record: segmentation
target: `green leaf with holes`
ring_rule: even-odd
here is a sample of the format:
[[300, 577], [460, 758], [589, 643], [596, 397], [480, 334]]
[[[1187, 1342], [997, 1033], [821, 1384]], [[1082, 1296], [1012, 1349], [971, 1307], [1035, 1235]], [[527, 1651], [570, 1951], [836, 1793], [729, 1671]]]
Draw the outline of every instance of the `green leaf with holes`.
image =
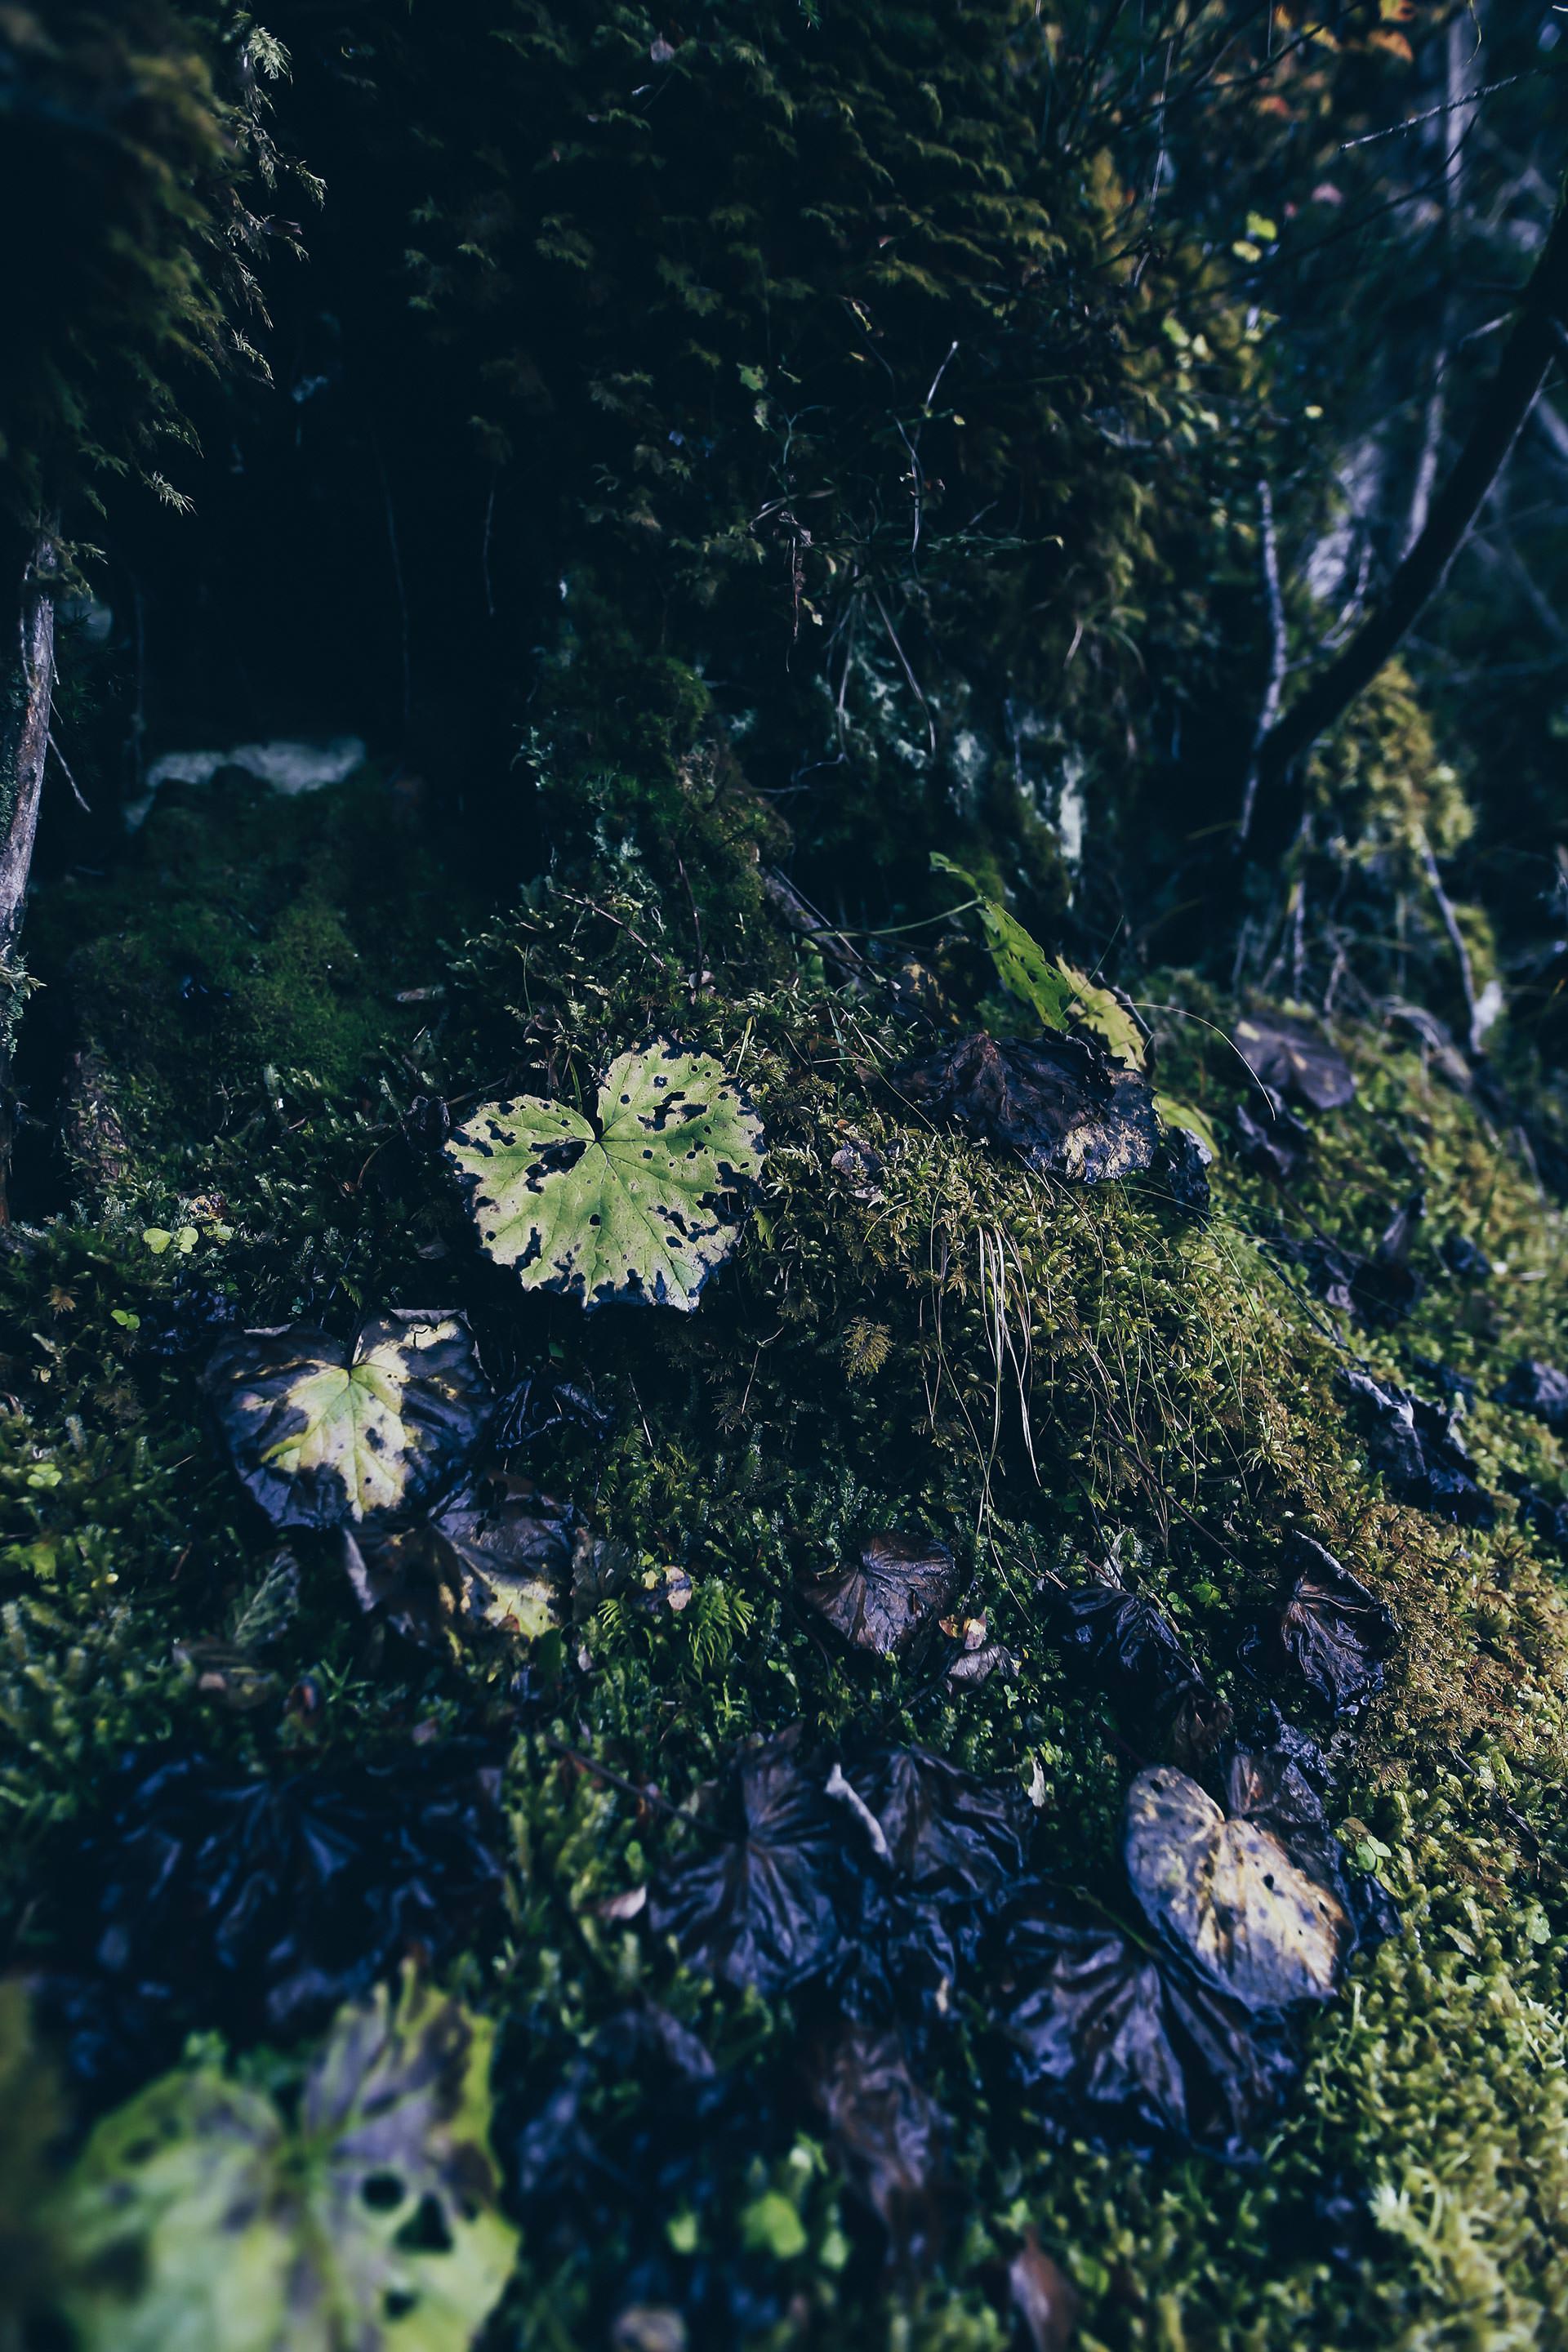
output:
[[366, 2005], [342, 2010], [288, 2119], [268, 2094], [233, 2078], [216, 2052], [188, 2062], [99, 2123], [65, 2189], [61, 2220], [76, 2261], [66, 2305], [82, 2352], [466, 2352], [507, 2284], [518, 2236], [498, 2209], [498, 2175], [489, 2148], [490, 2025], [405, 1972], [397, 1995], [381, 1987]]
[[761, 1124], [718, 1062], [662, 1041], [617, 1058], [603, 1079], [593, 1120], [559, 1102], [527, 1097], [487, 1105], [452, 1136], [445, 1149], [463, 1180], [483, 1245], [496, 1262], [514, 1267], [523, 1285], [574, 1296], [588, 1309], [615, 1300], [694, 1309], [704, 1282], [735, 1245], [739, 1210], [763, 1158]]
[[275, 1525], [328, 1527], [412, 1510], [442, 1491], [461, 1466], [483, 1428], [494, 1399], [463, 1316], [430, 1310], [395, 1310], [365, 1324], [351, 1348], [308, 1326], [246, 1331], [223, 1342], [208, 1365], [203, 1385], [240, 1478]]

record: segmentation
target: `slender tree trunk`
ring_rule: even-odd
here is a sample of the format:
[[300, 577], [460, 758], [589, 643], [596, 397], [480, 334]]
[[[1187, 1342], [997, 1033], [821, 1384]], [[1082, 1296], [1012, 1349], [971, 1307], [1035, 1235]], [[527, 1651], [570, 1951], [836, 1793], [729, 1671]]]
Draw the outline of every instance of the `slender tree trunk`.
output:
[[1295, 829], [1302, 808], [1304, 756], [1384, 667], [1440, 585], [1494, 484], [1562, 344], [1563, 322], [1568, 320], [1568, 206], [1562, 204], [1521, 299], [1519, 314], [1468, 436], [1431, 507], [1425, 527], [1397, 569], [1384, 597], [1341, 653], [1293, 702], [1258, 747], [1255, 817], [1244, 845], [1253, 856], [1274, 856]]
[[1432, 383], [1426, 404], [1424, 433], [1401, 555], [1408, 554], [1427, 524], [1440, 461], [1447, 407], [1445, 379], [1456, 337], [1454, 278], [1463, 195], [1464, 129], [1462, 125], [1465, 40], [1469, 20], [1461, 9], [1450, 19], [1445, 40], [1444, 112], [1439, 119], [1439, 136], [1445, 142], [1444, 204], [1440, 245], [1444, 291], [1440, 339], [1434, 361]]
[[23, 992], [23, 976], [16, 951], [23, 921], [50, 733], [55, 667], [55, 586], [58, 565], [56, 526], [46, 522], [37, 535], [26, 572], [20, 601], [16, 672], [0, 721], [0, 1223], [6, 1222], [5, 1193], [16, 1116], [8, 1084], [9, 1066]]

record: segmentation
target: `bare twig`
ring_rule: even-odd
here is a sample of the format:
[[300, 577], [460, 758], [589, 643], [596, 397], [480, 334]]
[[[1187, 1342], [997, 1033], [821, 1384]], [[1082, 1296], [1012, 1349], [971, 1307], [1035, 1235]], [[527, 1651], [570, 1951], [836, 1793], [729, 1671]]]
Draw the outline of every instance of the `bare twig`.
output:
[[85, 814], [91, 814], [89, 804], [86, 801], [55, 738], [51, 731], [47, 738], [47, 749], [53, 752], [79, 806]]
[[1238, 844], [1246, 842], [1250, 832], [1259, 781], [1261, 751], [1278, 720], [1288, 661], [1288, 638], [1271, 488], [1266, 478], [1258, 483], [1263, 570], [1270, 619], [1270, 667], [1254, 736], [1252, 756], [1247, 775], [1237, 835]]
[[900, 641], [879, 592], [873, 587], [871, 593], [889, 639], [897, 655], [910, 686], [920, 703], [926, 719], [930, 751], [934, 753], [936, 747], [934, 719], [929, 704]]
[[1452, 903], [1444, 887], [1433, 850], [1424, 830], [1418, 830], [1415, 837], [1418, 855], [1441, 919], [1456, 955], [1468, 1018], [1468, 1044], [1472, 1053], [1479, 1051], [1482, 1042], [1478, 1015], [1478, 1003], [1469, 953]]

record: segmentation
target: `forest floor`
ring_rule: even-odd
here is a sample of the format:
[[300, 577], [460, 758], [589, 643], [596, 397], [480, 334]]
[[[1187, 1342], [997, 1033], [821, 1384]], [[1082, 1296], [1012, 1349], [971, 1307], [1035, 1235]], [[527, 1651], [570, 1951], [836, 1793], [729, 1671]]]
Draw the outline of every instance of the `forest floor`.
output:
[[[1510, 1104], [1432, 1032], [1289, 1008], [1269, 1101], [1233, 1038], [1279, 1015], [1175, 971], [1151, 974], [1133, 1051], [1216, 1148], [1202, 1190], [1166, 1149], [1116, 1181], [1073, 1182], [908, 1075], [977, 1024], [1042, 1036], [973, 908], [914, 959], [788, 929], [740, 849], [729, 912], [663, 899], [635, 858], [605, 852], [593, 888], [542, 882], [502, 915], [437, 864], [420, 809], [373, 768], [293, 800], [237, 774], [167, 787], [112, 872], [56, 880], [29, 913], [33, 1110], [61, 1145], [25, 1151], [0, 1269], [7, 1331], [0, 1370], [0, 1784], [7, 1982], [0, 2070], [33, 2090], [0, 2167], [16, 2291], [95, 2347], [251, 2347], [289, 2309], [300, 2344], [658, 2348], [713, 2344], [1491, 2351], [1568, 2345], [1568, 1842], [1561, 1795], [1568, 1721], [1568, 1257]], [[552, 1293], [486, 1255], [447, 1145], [481, 1106], [546, 1097], [591, 1111], [610, 1063], [658, 1039], [716, 1062], [761, 1134], [694, 1313]], [[306, 1326], [342, 1350], [393, 1309], [468, 1327], [461, 1373], [490, 1512], [477, 1555], [395, 1494], [390, 1547], [278, 1502], [208, 1369], [241, 1331]], [[390, 2082], [402, 2120], [376, 2158], [342, 2156]], [[1331, 1935], [1279, 1916], [1303, 1881]], [[277, 2158], [281, 2203], [241, 2196]]]

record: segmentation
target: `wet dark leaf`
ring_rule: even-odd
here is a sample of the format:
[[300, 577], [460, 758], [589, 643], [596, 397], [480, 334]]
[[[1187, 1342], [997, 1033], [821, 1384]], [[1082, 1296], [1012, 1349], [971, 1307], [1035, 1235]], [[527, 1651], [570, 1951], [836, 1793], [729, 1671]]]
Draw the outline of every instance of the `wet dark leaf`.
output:
[[62, 2027], [74, 2071], [90, 2080], [140, 2078], [197, 2022], [246, 2041], [312, 2030], [342, 1999], [358, 1997], [415, 1947], [436, 1958], [484, 1944], [504, 1918], [504, 1828], [491, 1758], [475, 1742], [408, 1747], [389, 1763], [323, 1765], [268, 1780], [195, 1756], [128, 1766], [111, 1787], [103, 1815], [87, 1836], [62, 1842], [48, 1875], [58, 1898], [47, 1924], [55, 1937], [40, 1995], [48, 2014]]
[[985, 1642], [973, 1649], [965, 1649], [950, 1664], [945, 1679], [951, 1688], [978, 1687], [998, 1673], [1005, 1682], [1016, 1679], [1019, 1671], [1019, 1659], [1000, 1643]]
[[1422, 1276], [1408, 1264], [1413, 1235], [1425, 1213], [1424, 1196], [1413, 1195], [1393, 1218], [1369, 1257], [1320, 1234], [1305, 1239], [1281, 1236], [1272, 1244], [1279, 1255], [1304, 1269], [1313, 1294], [1372, 1328], [1386, 1327], [1403, 1318], [1418, 1302], [1426, 1286]]
[[575, 1511], [521, 1477], [490, 1470], [469, 1475], [430, 1521], [380, 1536], [340, 1530], [345, 1572], [360, 1606], [419, 1646], [449, 1653], [459, 1641], [497, 1634], [512, 1641], [531, 1641], [568, 1622]]
[[1463, 1234], [1453, 1232], [1445, 1236], [1439, 1246], [1439, 1253], [1445, 1265], [1456, 1280], [1465, 1283], [1475, 1283], [1489, 1279], [1493, 1271], [1490, 1260], [1478, 1245]]
[[400, 1122], [400, 1131], [410, 1147], [416, 1151], [432, 1155], [440, 1151], [451, 1131], [451, 1118], [447, 1104], [441, 1097], [420, 1095], [415, 1097]]
[[1568, 1428], [1568, 1374], [1539, 1360], [1530, 1359], [1515, 1364], [1503, 1384], [1495, 1392], [1495, 1401], [1535, 1416], [1559, 1433]]
[[1185, 1128], [1167, 1130], [1154, 1172], [1161, 1189], [1178, 1204], [1199, 1217], [1206, 1215], [1213, 1204], [1207, 1171], [1215, 1156]]
[[1090, 1183], [1124, 1177], [1151, 1168], [1160, 1146], [1159, 1127], [1152, 1089], [1138, 1072], [1119, 1066], [1094, 1038], [1083, 1035], [1047, 1035], [1035, 1041], [996, 1040], [977, 1031], [906, 1069], [900, 1081], [907, 1097], [933, 1116], [953, 1118], [976, 1139], [1014, 1148], [1035, 1171]]
[[398, 1309], [365, 1324], [351, 1349], [308, 1327], [245, 1331], [219, 1345], [202, 1383], [241, 1481], [275, 1525], [322, 1528], [407, 1513], [426, 1503], [454, 1477], [483, 1431], [493, 1400], [466, 1321], [459, 1314]]
[[588, 1385], [548, 1372], [529, 1374], [504, 1395], [498, 1408], [490, 1440], [498, 1453], [522, 1450], [546, 1433], [560, 1427], [574, 1427], [601, 1441], [608, 1436], [616, 1420], [612, 1410], [598, 1403]]
[[945, 2121], [938, 2105], [913, 2078], [902, 2040], [895, 2030], [849, 2025], [818, 2070], [815, 2089], [830, 2127], [832, 2143], [852, 2188], [879, 2218], [887, 2232], [890, 2260], [901, 2270], [921, 2270], [938, 2254], [943, 2234]]
[[1356, 1092], [1354, 1078], [1343, 1056], [1311, 1023], [1284, 1014], [1256, 1014], [1237, 1022], [1233, 1041], [1262, 1086], [1321, 1112], [1351, 1103]]
[[949, 1993], [974, 1958], [999, 1903], [1025, 1876], [1032, 1811], [1020, 1788], [1010, 1779], [982, 1780], [925, 1749], [900, 1748], [863, 1755], [831, 1774], [826, 1790], [843, 1802], [851, 1920], [838, 1969], [839, 1996], [854, 2017], [914, 2029], [917, 2021], [940, 2016]]
[[1067, 2352], [1076, 2328], [1079, 2302], [1076, 2289], [1057, 2263], [1041, 2249], [1031, 2229], [1008, 2269], [1010, 2297], [1033, 2352]]
[[1562, 1554], [1568, 1558], [1568, 1504], [1526, 1485], [1521, 1485], [1516, 1490], [1519, 1496], [1519, 1521]]
[[1291, 1539], [1287, 1580], [1253, 1650], [1256, 1656], [1279, 1672], [1293, 1667], [1338, 1717], [1357, 1715], [1384, 1686], [1383, 1662], [1398, 1633], [1392, 1612], [1324, 1548], [1300, 1533]]
[[1023, 1875], [1030, 1810], [1021, 1790], [1009, 1780], [983, 1781], [927, 1749], [900, 1748], [889, 1751], [865, 1774], [861, 1793], [881, 1828], [889, 1867], [920, 1901], [936, 1905], [950, 1901], [992, 1900]]
[[930, 1537], [889, 1532], [871, 1537], [862, 1550], [859, 1561], [802, 1583], [802, 1596], [854, 1646], [887, 1656], [903, 1654], [927, 1622], [952, 1604], [964, 1580], [947, 1548]]
[[1278, 1097], [1270, 1096], [1260, 1103], [1242, 1102], [1231, 1114], [1237, 1136], [1237, 1158], [1250, 1173], [1267, 1176], [1282, 1185], [1291, 1182], [1308, 1159], [1312, 1146], [1309, 1129]]
[[1391, 1384], [1384, 1384], [1353, 1366], [1341, 1375], [1357, 1404], [1366, 1433], [1372, 1467], [1381, 1472], [1394, 1497], [1461, 1524], [1489, 1527], [1496, 1515], [1492, 1499], [1479, 1486], [1469, 1456], [1458, 1434], [1459, 1414], [1453, 1406], [1436, 1406]]
[[1261, 1767], [1249, 1760], [1242, 1769], [1247, 1805], [1228, 1816], [1196, 1781], [1171, 1767], [1155, 1767], [1138, 1775], [1128, 1792], [1123, 1850], [1130, 1885], [1150, 1922], [1221, 1990], [1252, 2013], [1284, 2010], [1300, 2002], [1327, 2000], [1335, 1990], [1350, 1932], [1342, 1904], [1289, 1849], [1278, 1832], [1281, 1797], [1276, 1786], [1254, 1789]]
[[655, 1933], [674, 1936], [683, 1960], [738, 1986], [752, 1984], [766, 1997], [780, 1993], [827, 1966], [839, 1942], [843, 1839], [840, 1819], [819, 1783], [802, 1771], [794, 1738], [783, 1734], [741, 1757], [729, 1794], [739, 1834], [705, 1844], [655, 1888], [648, 1908]]
[[1005, 1924], [1000, 1965], [1001, 2020], [1025, 2083], [1053, 2091], [1080, 2126], [1082, 2109], [1140, 2135], [1155, 2130], [1240, 2157], [1273, 2115], [1300, 2068], [1297, 2056], [1278, 2020], [1255, 2018], [1172, 1951], [1148, 1949], [1111, 1925], [1071, 1916], [1043, 1895], [1023, 1901]]
[[1228, 1728], [1228, 1713], [1211, 1693], [1168, 1618], [1150, 1598], [1128, 1591], [1118, 1580], [1109, 1578], [1075, 1588], [1047, 1586], [1044, 1601], [1047, 1631], [1076, 1666], [1110, 1698], [1130, 1733], [1147, 1749], [1164, 1741], [1185, 1761], [1206, 1751]]

